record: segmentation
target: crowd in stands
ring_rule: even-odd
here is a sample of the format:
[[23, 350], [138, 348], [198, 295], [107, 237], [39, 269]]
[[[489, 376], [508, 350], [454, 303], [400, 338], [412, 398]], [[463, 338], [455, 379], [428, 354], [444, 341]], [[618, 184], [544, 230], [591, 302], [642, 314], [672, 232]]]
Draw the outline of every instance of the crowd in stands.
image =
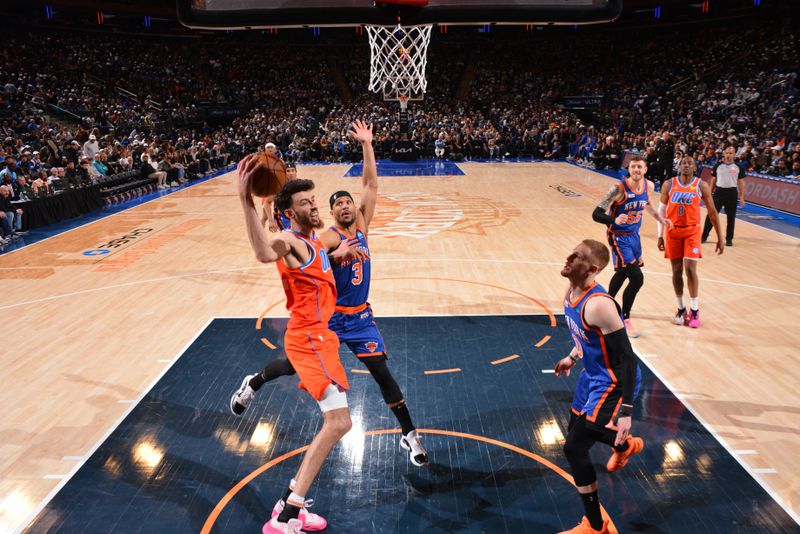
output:
[[[98, 183], [105, 176], [134, 169], [163, 189], [206, 174], [272, 142], [288, 160], [337, 162], [359, 159], [358, 146], [347, 141], [346, 129], [356, 116], [374, 123], [377, 155], [385, 158], [401, 135], [397, 104], [368, 91], [369, 61], [366, 38], [325, 46], [304, 40], [271, 43], [255, 35], [237, 37], [224, 33], [208, 39], [162, 39], [138, 36], [37, 30], [36, 35], [12, 30], [0, 54], [0, 211], [10, 207], [7, 199], [22, 200]], [[546, 32], [434, 36], [428, 59], [428, 91], [423, 102], [410, 104], [411, 138], [422, 157], [571, 159], [600, 168], [618, 170], [625, 149], [645, 153], [654, 180], [671, 175], [676, 153], [693, 155], [700, 164], [714, 164], [727, 144], [737, 147], [737, 162], [749, 171], [791, 177], [800, 176], [800, 110], [796, 38], [791, 28], [767, 19], [761, 23], [672, 29], [618, 31], [598, 29]], [[564, 108], [562, 98], [571, 95], [602, 95], [598, 109], [590, 112]], [[240, 110], [235, 120], [209, 122], [207, 110], [217, 105]], [[12, 208], [3, 220], [3, 238], [13, 237], [20, 215]]]

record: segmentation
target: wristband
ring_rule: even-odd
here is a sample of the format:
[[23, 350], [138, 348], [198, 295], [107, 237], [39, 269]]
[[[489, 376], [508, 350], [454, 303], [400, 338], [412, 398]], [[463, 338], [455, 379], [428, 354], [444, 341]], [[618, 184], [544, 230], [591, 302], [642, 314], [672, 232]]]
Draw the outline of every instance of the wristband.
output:
[[619, 409], [618, 412], [618, 417], [631, 417], [632, 415], [632, 411], [633, 407], [628, 405], [622, 404]]
[[572, 354], [569, 354], [568, 357], [575, 363], [577, 363], [579, 359], [579, 358]]

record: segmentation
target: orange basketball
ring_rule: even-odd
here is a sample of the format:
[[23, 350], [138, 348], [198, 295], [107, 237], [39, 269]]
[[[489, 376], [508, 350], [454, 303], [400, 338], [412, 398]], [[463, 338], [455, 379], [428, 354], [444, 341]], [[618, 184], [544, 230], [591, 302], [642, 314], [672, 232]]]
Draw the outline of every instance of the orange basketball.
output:
[[257, 169], [253, 178], [251, 186], [251, 191], [254, 196], [262, 197], [275, 196], [281, 189], [286, 181], [286, 169], [285, 164], [281, 159], [274, 155], [260, 152], [257, 157], [261, 164]]

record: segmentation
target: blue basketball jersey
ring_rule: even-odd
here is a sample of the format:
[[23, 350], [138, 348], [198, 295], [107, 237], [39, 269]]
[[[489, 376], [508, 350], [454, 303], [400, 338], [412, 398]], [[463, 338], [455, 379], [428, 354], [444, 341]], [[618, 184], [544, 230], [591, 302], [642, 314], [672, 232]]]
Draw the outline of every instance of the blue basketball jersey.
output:
[[[371, 275], [371, 264], [366, 236], [360, 229], [356, 229], [356, 236], [359, 241], [358, 248], [366, 254], [366, 259], [359, 261], [350, 261], [337, 264], [333, 262], [333, 272], [338, 293], [336, 305], [346, 307], [355, 307], [366, 303], [368, 298]], [[346, 236], [335, 227], [330, 227], [344, 240], [348, 240]]]
[[594, 283], [577, 302], [571, 302], [572, 295], [569, 289], [566, 294], [564, 304], [566, 321], [575, 344], [579, 351], [587, 374], [592, 382], [610, 383], [619, 381], [614, 372], [614, 365], [605, 348], [605, 343], [600, 329], [590, 327], [584, 323], [582, 315], [584, 305], [590, 298], [611, 298], [603, 287], [598, 284]]
[[284, 215], [276, 206], [273, 211], [274, 219], [280, 231], [281, 230], [291, 230], [291, 220]]
[[627, 222], [623, 224], [612, 223], [609, 229], [612, 233], [638, 233], [641, 226], [641, 222], [645, 208], [649, 201], [648, 184], [646, 180], [643, 180], [643, 190], [639, 193], [635, 193], [631, 188], [626, 178], [622, 183], [623, 190], [625, 197], [622, 201], [618, 201], [611, 207], [610, 216], [615, 219], [622, 214], [628, 214]]

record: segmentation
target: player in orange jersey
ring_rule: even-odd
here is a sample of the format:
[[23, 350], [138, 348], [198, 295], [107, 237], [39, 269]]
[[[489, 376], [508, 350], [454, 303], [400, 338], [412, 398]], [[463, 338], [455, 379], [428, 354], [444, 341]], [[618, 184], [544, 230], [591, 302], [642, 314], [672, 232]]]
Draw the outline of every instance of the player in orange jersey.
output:
[[[314, 230], [323, 226], [313, 192], [314, 184], [309, 180], [289, 180], [275, 198], [277, 208], [291, 220], [291, 230], [281, 232], [269, 239], [263, 228], [251, 194], [252, 179], [261, 162], [252, 154], [240, 162], [237, 183], [251, 245], [258, 260], [264, 263], [276, 263], [282, 280], [290, 316], [284, 340], [285, 352], [301, 381], [299, 385], [316, 399], [325, 417], [322, 428], [312, 441], [295, 476], [281, 500], [274, 506], [272, 518], [263, 526], [263, 534], [282, 534], [325, 529], [327, 523], [323, 518], [306, 510], [305, 496], [332, 448], [351, 429], [351, 420], [345, 392], [349, 385], [338, 355], [339, 342], [336, 334], [328, 329], [328, 322], [334, 311], [337, 294], [326, 247], [317, 239]], [[346, 253], [348, 245], [346, 241], [340, 246], [344, 259], [354, 260], [358, 256]], [[248, 376], [230, 403], [248, 389]]]
[[[701, 199], [706, 205], [708, 214], [717, 235], [716, 253], [722, 255], [724, 248], [717, 213], [714, 205], [709, 186], [695, 175], [696, 167], [693, 157], [685, 156], [679, 162], [679, 176], [665, 182], [662, 187], [659, 210], [672, 222], [673, 228], [667, 230], [664, 236], [661, 223], [659, 226], [658, 248], [665, 252], [665, 257], [670, 259], [672, 268], [672, 281], [678, 303], [678, 311], [672, 322], [677, 325], [685, 325], [695, 328], [700, 327], [698, 300], [699, 282], [697, 272], [697, 262], [702, 257], [701, 246]], [[685, 268], [690, 296], [690, 312], [687, 314], [683, 296], [683, 272]]]

